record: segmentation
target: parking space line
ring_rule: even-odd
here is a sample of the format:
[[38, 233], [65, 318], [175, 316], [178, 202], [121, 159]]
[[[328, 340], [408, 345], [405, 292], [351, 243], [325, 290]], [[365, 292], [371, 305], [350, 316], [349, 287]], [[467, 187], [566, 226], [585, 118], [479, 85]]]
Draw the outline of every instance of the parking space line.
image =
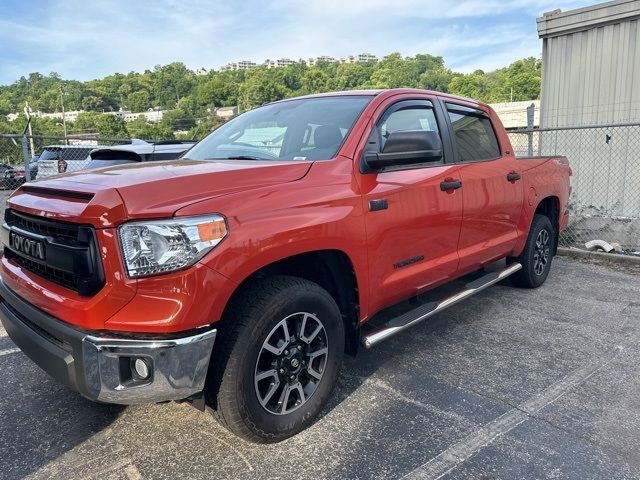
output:
[[603, 362], [589, 364], [576, 370], [536, 395], [492, 421], [486, 424], [462, 440], [448, 448], [432, 459], [403, 477], [410, 480], [425, 479], [435, 480], [442, 477], [461, 464], [497, 438], [509, 432], [548, 405], [554, 402], [568, 392], [588, 379], [612, 361], [623, 349], [619, 345], [610, 357]]
[[0, 350], [0, 356], [8, 355], [11, 354], [15, 353], [20, 352], [20, 349], [18, 348], [10, 348], [12, 349]]

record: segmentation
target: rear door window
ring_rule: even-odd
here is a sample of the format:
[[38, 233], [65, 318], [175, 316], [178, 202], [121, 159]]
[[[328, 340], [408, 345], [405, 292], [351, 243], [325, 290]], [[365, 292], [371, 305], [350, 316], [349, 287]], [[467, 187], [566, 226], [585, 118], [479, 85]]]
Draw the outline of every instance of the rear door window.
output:
[[486, 114], [480, 110], [474, 109], [453, 104], [447, 104], [447, 110], [453, 129], [458, 156], [458, 160], [463, 162], [489, 160], [497, 158], [501, 156], [499, 144], [494, 130], [490, 120]]

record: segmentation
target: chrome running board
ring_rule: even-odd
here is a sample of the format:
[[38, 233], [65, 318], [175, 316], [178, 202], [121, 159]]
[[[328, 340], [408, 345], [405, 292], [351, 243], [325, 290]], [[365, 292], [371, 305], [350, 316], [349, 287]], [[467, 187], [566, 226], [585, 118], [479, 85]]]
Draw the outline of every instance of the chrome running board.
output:
[[457, 303], [468, 298], [511, 275], [522, 269], [521, 263], [513, 263], [501, 270], [489, 273], [471, 282], [467, 283], [461, 291], [437, 301], [430, 302], [422, 305], [404, 314], [392, 319], [382, 326], [363, 336], [362, 340], [363, 344], [366, 348], [370, 348], [379, 343], [411, 327]]

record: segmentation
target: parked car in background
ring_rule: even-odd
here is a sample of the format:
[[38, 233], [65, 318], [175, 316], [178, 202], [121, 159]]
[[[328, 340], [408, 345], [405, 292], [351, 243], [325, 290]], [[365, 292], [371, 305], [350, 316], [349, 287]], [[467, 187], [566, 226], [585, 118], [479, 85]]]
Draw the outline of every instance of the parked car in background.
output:
[[[0, 189], [15, 189], [27, 181], [27, 175], [24, 167], [18, 167], [6, 169], [0, 178]], [[30, 174], [29, 179], [32, 180], [36, 178], [38, 173], [38, 163], [39, 155], [32, 156], [29, 166], [29, 170]]]
[[143, 140], [135, 139], [128, 145], [121, 145], [93, 150], [90, 155], [90, 159], [87, 169], [118, 165], [122, 164], [164, 160], [173, 160], [179, 157], [196, 143], [195, 141], [167, 140], [169, 141], [148, 142]]
[[86, 169], [90, 161], [89, 155], [91, 151], [97, 148], [103, 148], [103, 146], [71, 145], [51, 145], [43, 148], [38, 161], [38, 167], [37, 178], [39, 179], [62, 173]]
[[13, 168], [12, 166], [4, 163], [0, 163], [0, 175], [4, 175], [4, 172]]

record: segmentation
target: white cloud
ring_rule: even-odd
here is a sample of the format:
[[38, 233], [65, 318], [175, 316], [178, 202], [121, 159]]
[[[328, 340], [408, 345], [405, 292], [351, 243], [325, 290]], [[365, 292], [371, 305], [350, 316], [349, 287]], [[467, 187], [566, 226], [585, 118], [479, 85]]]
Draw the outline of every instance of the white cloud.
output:
[[[66, 78], [90, 79], [118, 71], [142, 70], [173, 61], [182, 61], [192, 68], [216, 68], [227, 62], [242, 59], [262, 60], [269, 57], [303, 58], [324, 54], [338, 57], [365, 51], [383, 55], [395, 50], [407, 55], [422, 52], [443, 55], [448, 65], [461, 70], [478, 68], [491, 69], [506, 64], [525, 55], [537, 54], [541, 46], [535, 34], [535, 16], [559, 6], [555, 0], [487, 0], [467, 0], [451, 3], [438, 0], [282, 0], [269, 2], [221, 0], [143, 0], [53, 0], [31, 8], [37, 10], [30, 19], [10, 19], [9, 15], [0, 15], [0, 42], [5, 49], [0, 81], [7, 82], [33, 71], [56, 71]], [[495, 25], [485, 31], [474, 29], [476, 22], [491, 22], [495, 17]], [[575, 2], [562, 2], [564, 8], [575, 6]], [[523, 21], [530, 24], [530, 30], [522, 29]]]

